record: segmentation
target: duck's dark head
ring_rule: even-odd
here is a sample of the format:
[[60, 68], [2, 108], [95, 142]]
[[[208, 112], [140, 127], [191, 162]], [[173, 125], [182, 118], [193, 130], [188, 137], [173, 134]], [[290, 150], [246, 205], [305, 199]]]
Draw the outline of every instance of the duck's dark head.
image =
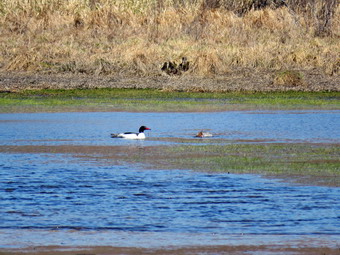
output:
[[141, 126], [139, 130], [139, 133], [141, 133], [145, 131], [146, 130], [151, 130], [151, 129], [145, 126]]

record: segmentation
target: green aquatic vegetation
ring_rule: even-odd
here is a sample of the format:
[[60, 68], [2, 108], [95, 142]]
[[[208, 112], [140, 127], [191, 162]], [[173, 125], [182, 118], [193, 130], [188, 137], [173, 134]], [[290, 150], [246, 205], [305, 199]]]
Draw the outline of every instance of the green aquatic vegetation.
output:
[[229, 144], [225, 145], [184, 145], [169, 147], [167, 153], [169, 155], [168, 162], [172, 167], [205, 171], [213, 171], [235, 173], [249, 173], [292, 176], [311, 177], [315, 178], [322, 177], [323, 180], [327, 180], [337, 186], [340, 186], [340, 162], [339, 158], [340, 152], [340, 147], [335, 144]]
[[60, 153], [72, 155], [82, 160], [112, 165], [124, 163], [133, 164], [137, 167], [156, 169], [187, 169], [199, 171], [210, 172], [257, 174], [289, 179], [310, 184], [325, 185], [340, 187], [340, 146], [337, 144], [319, 144], [303, 143], [299, 144], [285, 143], [247, 143], [227, 141], [217, 143], [212, 139], [195, 139], [199, 141], [205, 140], [204, 145], [203, 143], [189, 144], [184, 141], [175, 145], [167, 146], [85, 146], [81, 145], [53, 146], [38, 145], [10, 146], [0, 146], [0, 152], [5, 153]]
[[295, 92], [291, 91], [285, 92], [252, 92], [211, 93], [179, 92], [171, 92], [153, 89], [71, 89], [67, 90], [63, 89], [45, 89], [43, 90], [27, 90], [14, 93], [0, 93], [0, 112], [52, 111], [146, 111], [160, 112], [165, 111], [214, 111], [256, 109], [340, 109], [340, 92]]

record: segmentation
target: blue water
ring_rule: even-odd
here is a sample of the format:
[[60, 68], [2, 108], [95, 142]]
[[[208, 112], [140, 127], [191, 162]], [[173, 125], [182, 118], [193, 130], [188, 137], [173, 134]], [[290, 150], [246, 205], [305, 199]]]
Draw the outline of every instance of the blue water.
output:
[[150, 139], [147, 144], [151, 145], [164, 144], [166, 138], [191, 138], [201, 130], [205, 130], [213, 133], [214, 138], [234, 141], [245, 140], [265, 140], [269, 142], [317, 142], [340, 143], [340, 110], [332, 111], [250, 111], [206, 113], [128, 113], [124, 112], [106, 113], [64, 113], [0, 114], [0, 145], [49, 144], [59, 144], [116, 145], [126, 145], [126, 141], [108, 139], [111, 133], [130, 131], [137, 131], [142, 124], [152, 128], [150, 132], [146, 130], [146, 134]]
[[[141, 166], [125, 164], [116, 165], [112, 162], [78, 157], [68, 154], [0, 153], [0, 247], [19, 247], [35, 245], [103, 245], [157, 247], [170, 245], [259, 244], [306, 241], [317, 246], [320, 242], [332, 246], [340, 245], [340, 188], [297, 185], [253, 175], [242, 175], [195, 172], [190, 170], [146, 170]], [[200, 129], [208, 130], [215, 135], [212, 139], [239, 142], [243, 140], [264, 140], [270, 142], [317, 142], [340, 143], [339, 122], [340, 111], [272, 112], [177, 113], [72, 113], [0, 114], [0, 145], [63, 145], [67, 144], [143, 146], [169, 144], [167, 137], [183, 139], [191, 138]], [[129, 141], [109, 138], [110, 132], [127, 131], [127, 127], [137, 127], [142, 124], [149, 126], [152, 130], [145, 141]]]

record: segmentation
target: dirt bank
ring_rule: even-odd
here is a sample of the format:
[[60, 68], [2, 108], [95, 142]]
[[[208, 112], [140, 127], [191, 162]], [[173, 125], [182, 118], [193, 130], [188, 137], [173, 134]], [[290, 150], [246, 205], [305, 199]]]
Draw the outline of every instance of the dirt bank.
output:
[[220, 246], [186, 247], [174, 247], [154, 249], [138, 248], [110, 247], [35, 247], [20, 249], [0, 249], [0, 255], [13, 255], [18, 254], [33, 255], [81, 255], [103, 255], [116, 254], [114, 255], [122, 254], [126, 255], [147, 254], [159, 255], [186, 254], [236, 254], [240, 255], [253, 254], [266, 254], [270, 255], [275, 254], [284, 254], [307, 255], [318, 255], [323, 254], [332, 255], [339, 254], [339, 248], [315, 247], [305, 247], [301, 248], [295, 247], [287, 247], [278, 245], [276, 246]]
[[37, 73], [3, 72], [0, 73], [0, 92], [9, 91], [16, 91], [28, 89], [48, 89], [95, 88], [132, 88], [141, 89], [148, 88], [174, 91], [219, 92], [236, 91], [285, 91], [289, 90], [300, 91], [340, 91], [340, 76], [328, 76], [316, 70], [298, 71], [303, 74], [303, 82], [291, 84], [290, 83], [280, 84], [275, 84], [276, 71], [256, 71], [248, 69], [240, 69], [223, 76], [192, 76], [188, 75], [178, 76], [172, 76], [160, 74], [156, 76], [139, 77], [113, 76], [70, 74], [45, 74]]

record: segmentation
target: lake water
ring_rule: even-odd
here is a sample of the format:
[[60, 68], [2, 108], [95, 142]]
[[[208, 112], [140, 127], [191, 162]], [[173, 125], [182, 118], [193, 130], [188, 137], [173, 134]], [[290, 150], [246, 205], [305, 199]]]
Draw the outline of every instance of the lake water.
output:
[[[111, 165], [61, 154], [0, 153], [0, 247], [23, 247], [35, 245], [98, 245], [150, 247], [177, 245], [209, 245], [274, 244], [285, 242], [296, 245], [307, 240], [309, 245], [326, 245], [335, 247], [340, 245], [340, 188], [332, 187], [304, 186], [265, 178], [255, 175], [243, 175], [195, 172], [190, 170], [146, 170], [138, 165]], [[340, 111], [244, 111], [240, 112], [198, 113], [58, 113], [0, 114], [0, 146], [13, 145], [92, 145], [131, 146], [170, 145], [175, 142], [169, 138], [190, 139], [202, 128], [216, 135], [211, 139], [219, 139], [226, 142], [255, 142], [259, 140], [267, 142], [292, 143], [304, 142], [315, 143], [340, 143]], [[110, 138], [111, 132], [134, 131], [142, 124], [149, 126], [152, 130], [145, 134], [150, 138], [143, 141], [131, 141]]]
[[164, 144], [167, 140], [161, 138], [191, 138], [201, 130], [205, 130], [214, 134], [216, 138], [234, 141], [243, 140], [266, 140], [270, 142], [317, 142], [340, 143], [340, 111], [250, 111], [206, 113], [127, 113], [123, 112], [111, 113], [48, 113], [16, 114], [0, 114], [0, 145], [37, 145], [41, 144], [48, 145], [76, 144], [89, 145], [126, 145], [127, 141], [107, 139], [111, 133], [130, 131], [137, 132], [141, 125], [146, 125], [153, 130], [145, 132], [150, 139], [147, 144], [151, 145]]

